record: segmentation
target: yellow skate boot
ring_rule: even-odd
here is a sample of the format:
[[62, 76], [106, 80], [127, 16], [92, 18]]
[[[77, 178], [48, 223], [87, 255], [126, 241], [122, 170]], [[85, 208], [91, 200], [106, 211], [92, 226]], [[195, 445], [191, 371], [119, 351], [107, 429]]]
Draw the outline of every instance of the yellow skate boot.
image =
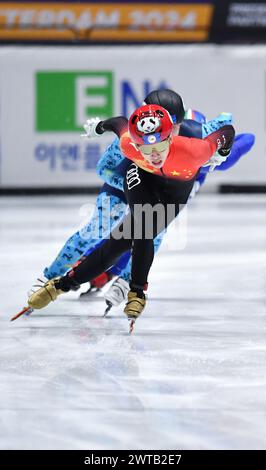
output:
[[46, 282], [41, 288], [37, 290], [29, 297], [28, 302], [28, 306], [33, 309], [41, 309], [45, 307], [52, 301], [56, 300], [59, 295], [65, 292], [59, 289], [56, 289], [55, 284], [59, 279], [60, 278], [56, 278]]
[[[32, 294], [29, 294], [28, 301], [28, 305], [22, 309], [19, 313], [15, 314], [10, 320], [13, 321], [17, 319], [23, 315], [29, 315], [35, 310], [41, 309], [45, 307], [52, 301], [56, 300], [58, 296], [71, 290], [76, 290], [81, 286], [72, 279], [70, 280], [66, 277], [56, 278], [52, 279], [45, 282], [40, 279], [37, 280], [44, 285], [37, 284], [33, 286], [34, 288], [38, 287], [40, 288], [34, 291], [32, 289]], [[62, 280], [65, 280], [65, 282], [62, 286]], [[64, 289], [60, 289], [61, 286]]]
[[141, 314], [145, 307], [146, 303], [146, 298], [144, 294], [143, 293], [144, 298], [137, 296], [139, 295], [135, 292], [130, 290], [128, 293], [128, 300], [125, 307], [124, 312], [127, 316], [129, 321], [130, 321], [130, 334], [133, 330], [135, 321]]

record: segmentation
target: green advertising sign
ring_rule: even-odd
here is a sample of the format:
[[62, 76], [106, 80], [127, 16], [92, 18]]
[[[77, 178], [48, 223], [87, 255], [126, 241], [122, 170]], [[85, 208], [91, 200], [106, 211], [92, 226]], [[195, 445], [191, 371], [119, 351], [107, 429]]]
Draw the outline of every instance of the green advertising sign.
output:
[[45, 72], [36, 72], [36, 121], [36, 131], [41, 132], [78, 132], [82, 131], [84, 122], [90, 117], [98, 116], [104, 119], [111, 117], [113, 114], [113, 73], [108, 71], [90, 72], [77, 71], [67, 72]]

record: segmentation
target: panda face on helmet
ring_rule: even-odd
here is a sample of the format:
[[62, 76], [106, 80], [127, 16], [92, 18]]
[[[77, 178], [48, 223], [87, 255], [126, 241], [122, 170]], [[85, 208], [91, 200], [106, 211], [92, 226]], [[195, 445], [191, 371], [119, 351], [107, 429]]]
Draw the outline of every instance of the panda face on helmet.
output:
[[137, 121], [137, 128], [139, 132], [143, 132], [144, 134], [148, 134], [153, 133], [160, 127], [161, 123], [160, 118], [156, 116], [153, 116], [155, 117], [149, 115], [147, 116], [143, 115], [145, 116], [141, 117], [139, 121]]
[[140, 145], [146, 144], [150, 144], [163, 141], [169, 137], [173, 129], [173, 122], [171, 117], [167, 110], [157, 105], [145, 105], [135, 110], [129, 119], [129, 132], [133, 142]]

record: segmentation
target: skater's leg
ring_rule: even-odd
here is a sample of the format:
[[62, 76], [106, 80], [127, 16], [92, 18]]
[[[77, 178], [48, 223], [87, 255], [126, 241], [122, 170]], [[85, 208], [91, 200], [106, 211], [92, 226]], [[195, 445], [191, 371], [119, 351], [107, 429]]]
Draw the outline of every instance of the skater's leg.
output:
[[[80, 260], [74, 268], [65, 276], [60, 279], [60, 289], [67, 291], [72, 288], [72, 281], [79, 284], [82, 284], [89, 281], [110, 268], [123, 253], [129, 250], [131, 246], [131, 214], [128, 214], [124, 219], [122, 223], [117, 226], [112, 232], [109, 238], [94, 251]], [[123, 233], [128, 233], [128, 238], [123, 237]]]
[[[132, 263], [132, 259], [130, 255], [130, 253], [127, 253], [129, 254], [125, 254], [130, 257], [129, 258], [127, 263], [124, 268], [122, 268], [118, 274], [120, 278], [124, 279], [125, 281], [130, 282], [131, 274]], [[165, 231], [162, 231], [153, 241], [154, 249], [154, 253], [156, 253], [158, 251], [163, 239], [164, 235], [165, 235]], [[113, 267], [112, 270], [113, 272]]]
[[[182, 203], [181, 192], [176, 185], [174, 188], [173, 194], [164, 196], [165, 189], [170, 184], [165, 182], [163, 178], [156, 177], [140, 169], [133, 164], [128, 169], [125, 187], [125, 192], [134, 220], [134, 237], [132, 253], [131, 288], [135, 288], [141, 293], [147, 283], [148, 274], [154, 258], [154, 246], [153, 239], [166, 228], [169, 223], [175, 218], [179, 210], [179, 199]], [[130, 176], [134, 173], [135, 183], [132, 184]], [[168, 198], [171, 205], [171, 210], [168, 210]], [[194, 182], [189, 185], [191, 191]], [[172, 195], [177, 194], [177, 199]]]
[[[129, 289], [129, 285], [131, 278], [131, 269], [132, 265], [131, 260], [131, 254], [132, 253], [128, 252], [119, 259], [117, 264], [112, 267], [111, 270], [114, 273], [120, 276], [116, 279], [114, 281], [109, 288], [104, 294], [104, 298], [107, 304], [105, 313], [106, 315], [113, 306], [117, 306], [124, 302], [127, 296]], [[157, 252], [161, 244], [165, 231], [162, 231], [154, 240], [154, 252]], [[123, 266], [123, 262], [122, 257], [129, 261]], [[122, 262], [119, 261], [122, 260]]]
[[[154, 252], [153, 239], [150, 239], [146, 234], [152, 234], [153, 238], [166, 229], [179, 212], [181, 205], [186, 204], [193, 186], [195, 179], [186, 182], [165, 180], [151, 176], [143, 171], [135, 169], [135, 179], [136, 185], [130, 185], [130, 174], [126, 177], [127, 185], [125, 191], [134, 219], [134, 236], [132, 254], [132, 264], [130, 288], [128, 295], [128, 300], [124, 312], [131, 321], [131, 328], [145, 307], [145, 296], [143, 291], [147, 288], [148, 275], [153, 261]], [[146, 205], [148, 212], [148, 217], [145, 217], [145, 211], [139, 212], [140, 201], [142, 201], [142, 209]], [[142, 237], [136, 238], [135, 233], [135, 229], [137, 229], [137, 233], [141, 233]]]
[[115, 265], [111, 267], [110, 271], [113, 275], [121, 277], [123, 272], [127, 270], [129, 265], [129, 273], [131, 269], [131, 264], [130, 260], [131, 256], [131, 251], [127, 251], [129, 252], [124, 253], [118, 260]]
[[121, 219], [125, 213], [126, 205], [125, 199], [106, 192], [101, 192], [98, 196], [96, 202], [96, 206], [92, 217], [88, 224], [69, 238], [53, 263], [48, 267], [44, 269], [44, 274], [48, 280], [65, 274], [83, 255], [92, 251], [103, 241], [103, 238], [107, 237], [112, 229]]
[[[128, 251], [131, 245], [131, 220], [132, 216], [129, 213], [124, 219], [122, 223], [113, 230], [109, 239], [90, 254], [81, 259], [73, 269], [64, 276], [54, 280], [50, 280], [42, 287], [32, 294], [28, 301], [29, 308], [43, 308], [58, 297], [58, 295], [64, 292], [67, 292], [72, 289], [76, 289], [81, 284], [87, 282], [94, 278], [104, 271], [111, 267], [120, 256], [124, 252]], [[128, 238], [124, 237], [123, 233], [129, 234]]]

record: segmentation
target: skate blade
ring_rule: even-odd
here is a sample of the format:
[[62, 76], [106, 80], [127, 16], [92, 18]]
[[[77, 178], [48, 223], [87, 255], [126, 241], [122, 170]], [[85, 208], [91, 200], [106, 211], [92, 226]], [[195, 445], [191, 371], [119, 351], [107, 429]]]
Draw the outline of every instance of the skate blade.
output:
[[129, 318], [130, 323], [129, 328], [129, 334], [132, 334], [133, 333], [136, 320], [137, 319], [131, 319]]
[[26, 315], [30, 315], [33, 311], [34, 309], [30, 307], [24, 307], [19, 313], [13, 316], [10, 320], [11, 321], [13, 321], [17, 319], [21, 316], [25, 314]]
[[113, 306], [111, 302], [107, 301], [106, 302], [107, 306], [103, 315], [103, 317], [106, 317], [110, 310], [111, 310], [112, 306]]

